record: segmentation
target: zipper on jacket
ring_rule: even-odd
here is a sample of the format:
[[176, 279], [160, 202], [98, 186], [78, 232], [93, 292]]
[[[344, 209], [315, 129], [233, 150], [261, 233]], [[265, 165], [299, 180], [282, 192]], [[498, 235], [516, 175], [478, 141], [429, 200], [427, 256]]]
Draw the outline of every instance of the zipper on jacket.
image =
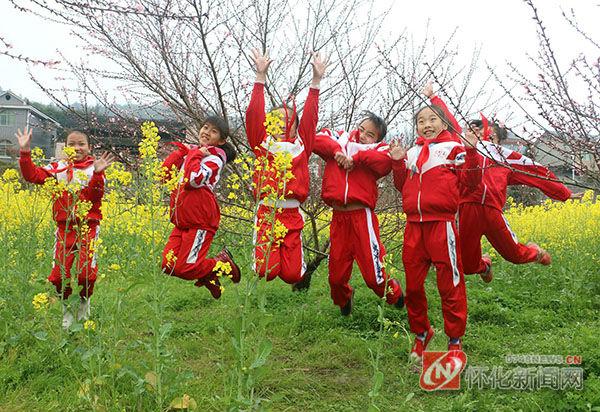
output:
[[350, 171], [346, 170], [345, 183], [344, 204], [345, 206], [347, 203], [348, 189], [349, 191], [348, 180], [348, 176], [349, 172]]
[[421, 196], [422, 175], [422, 174], [423, 173], [419, 173], [419, 188], [417, 202], [417, 206], [420, 218], [420, 222], [423, 222], [423, 218], [421, 208], [420, 202]]
[[[484, 189], [481, 202], [482, 206], [484, 204], [487, 190], [487, 186], [484, 182]], [[482, 182], [483, 182], [487, 158], [484, 157], [483, 161], [482, 174]]]

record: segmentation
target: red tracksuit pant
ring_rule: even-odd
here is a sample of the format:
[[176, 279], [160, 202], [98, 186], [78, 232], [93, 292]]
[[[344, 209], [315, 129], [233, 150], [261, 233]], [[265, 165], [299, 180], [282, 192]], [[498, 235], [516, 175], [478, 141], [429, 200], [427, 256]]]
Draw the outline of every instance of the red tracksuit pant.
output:
[[441, 298], [445, 333], [452, 338], [457, 338], [464, 335], [467, 317], [467, 299], [459, 249], [457, 244], [458, 240], [457, 232], [454, 222], [444, 221], [432, 221], [428, 222], [407, 222], [405, 230], [402, 256], [406, 278], [406, 295], [405, 300], [411, 331], [416, 334], [422, 334], [429, 329], [428, 307], [424, 284], [429, 269], [433, 263], [436, 269], [438, 290]]
[[[52, 269], [48, 279], [55, 287], [58, 293], [62, 295], [63, 299], [67, 299], [73, 291], [70, 283], [71, 273], [76, 258], [77, 256], [77, 264], [76, 268], [78, 281], [78, 286], [82, 287], [80, 294], [81, 297], [89, 297], [92, 295], [98, 271], [96, 264], [96, 253], [90, 250], [90, 243], [98, 238], [99, 228], [98, 224], [93, 224], [89, 223], [89, 231], [83, 234], [79, 234], [76, 228], [59, 225], [55, 233], [54, 259]], [[65, 286], [63, 291], [63, 280], [65, 280]]]
[[198, 228], [194, 229], [183, 229], [175, 227], [171, 233], [163, 251], [162, 269], [167, 274], [187, 280], [193, 280], [197, 281], [202, 280], [219, 282], [213, 270], [217, 260], [207, 257], [207, 255], [214, 236], [214, 232]]
[[512, 263], [519, 264], [537, 261], [537, 249], [520, 243], [501, 211], [495, 208], [475, 203], [466, 203], [459, 206], [459, 226], [463, 268], [466, 274], [485, 273], [487, 269], [485, 264], [482, 260], [481, 238], [484, 234], [493, 247], [502, 257]]
[[402, 294], [402, 290], [398, 282], [393, 279], [388, 280], [383, 265], [383, 258], [386, 254], [385, 249], [380, 240], [379, 225], [376, 214], [369, 208], [350, 211], [340, 211], [334, 210], [330, 227], [329, 282], [331, 290], [331, 296], [335, 304], [341, 307], [345, 306], [352, 296], [353, 289], [349, 284], [354, 260], [356, 260], [363, 277], [368, 287], [374, 291], [379, 297], [384, 297], [386, 282], [388, 290], [386, 297], [388, 304], [394, 304]]
[[304, 224], [304, 220], [297, 207], [277, 210], [261, 204], [258, 209], [255, 222], [256, 230], [254, 236], [254, 268], [257, 274], [261, 277], [267, 276], [267, 280], [272, 280], [278, 277], [288, 284], [294, 284], [300, 281], [305, 273], [306, 267], [304, 261], [301, 234]]

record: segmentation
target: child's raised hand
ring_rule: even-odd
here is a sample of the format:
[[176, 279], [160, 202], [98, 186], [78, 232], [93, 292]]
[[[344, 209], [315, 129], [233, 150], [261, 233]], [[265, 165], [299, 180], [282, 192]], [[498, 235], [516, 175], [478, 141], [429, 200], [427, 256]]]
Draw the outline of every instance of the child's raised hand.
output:
[[432, 98], [430, 97], [433, 96], [433, 86], [431, 80], [427, 82], [427, 83], [423, 89], [422, 92], [422, 94], [428, 98]]
[[324, 76], [327, 68], [329, 64], [329, 59], [325, 56], [318, 52], [312, 52], [312, 58], [311, 62], [313, 70], [312, 87], [319, 87], [320, 81]]
[[28, 151], [30, 150], [30, 144], [32, 136], [32, 130], [27, 127], [22, 132], [19, 128], [16, 134], [15, 132], [15, 136], [17, 139], [21, 150]]
[[199, 150], [203, 157], [209, 156], [210, 154], [208, 148], [204, 147], [200, 147]]
[[468, 124], [465, 130], [465, 137], [461, 136], [462, 140], [467, 144], [465, 145], [472, 147], [476, 147], [477, 144], [479, 140], [478, 136], [475, 134], [471, 127]]
[[104, 171], [107, 168], [114, 162], [115, 158], [116, 157], [112, 154], [107, 152], [105, 152], [99, 157], [97, 157], [94, 161], [94, 168], [95, 172], [99, 173]]
[[254, 62], [256, 71], [257, 79], [258, 82], [266, 82], [266, 77], [269, 67], [272, 62], [267, 53], [263, 54], [256, 49], [252, 49], [252, 58]]
[[400, 160], [405, 158], [407, 153], [407, 150], [400, 145], [398, 141], [395, 140], [390, 143], [389, 153], [392, 160]]

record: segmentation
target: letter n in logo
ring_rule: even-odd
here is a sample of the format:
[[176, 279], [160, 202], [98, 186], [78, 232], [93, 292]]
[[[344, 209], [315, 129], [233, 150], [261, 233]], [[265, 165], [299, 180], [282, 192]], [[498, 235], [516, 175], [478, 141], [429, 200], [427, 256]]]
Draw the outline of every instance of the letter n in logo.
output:
[[420, 379], [420, 384], [421, 388], [428, 391], [439, 390], [456, 390], [460, 389], [460, 375], [466, 365], [467, 359], [466, 354], [462, 351], [450, 351], [446, 352], [423, 352], [423, 364]]

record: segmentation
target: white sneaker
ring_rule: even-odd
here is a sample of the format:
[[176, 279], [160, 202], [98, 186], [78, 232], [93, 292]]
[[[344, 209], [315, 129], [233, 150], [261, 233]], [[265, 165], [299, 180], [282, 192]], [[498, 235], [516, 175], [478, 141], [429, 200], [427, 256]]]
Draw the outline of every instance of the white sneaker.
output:
[[63, 303], [62, 310], [63, 308], [63, 315], [62, 326], [64, 330], [67, 330], [72, 324], [74, 320], [74, 316], [73, 315], [69, 310], [67, 305]]
[[80, 321], [88, 320], [90, 316], [90, 298], [81, 298], [77, 314], [77, 320]]

